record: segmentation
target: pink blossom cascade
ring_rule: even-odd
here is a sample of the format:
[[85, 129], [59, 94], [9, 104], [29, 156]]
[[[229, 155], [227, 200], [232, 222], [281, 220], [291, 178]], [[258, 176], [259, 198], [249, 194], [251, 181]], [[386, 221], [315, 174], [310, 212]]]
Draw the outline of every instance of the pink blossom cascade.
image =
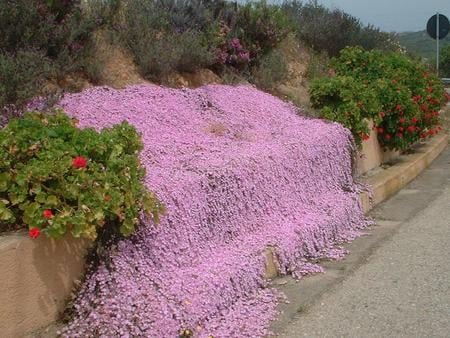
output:
[[277, 316], [276, 306], [280, 296], [264, 281], [265, 261], [263, 252], [269, 246], [275, 249], [280, 271], [297, 277], [322, 270], [315, 262], [321, 258], [340, 258], [344, 252], [338, 244], [355, 238], [368, 223], [359, 205], [360, 186], [353, 181], [351, 163], [353, 145], [350, 132], [338, 124], [300, 116], [294, 106], [252, 87], [212, 85], [196, 89], [172, 89], [151, 85], [137, 85], [121, 90], [99, 87], [66, 96], [60, 104], [70, 115], [78, 118], [81, 127], [92, 126], [98, 129], [126, 120], [141, 131], [145, 147], [140, 157], [147, 171], [145, 184], [154, 191], [167, 208], [167, 213], [157, 226], [148, 221], [131, 238], [121, 241], [110, 254], [110, 262], [105, 262], [87, 278], [78, 295], [74, 308], [74, 317], [61, 333], [68, 337], [178, 337], [181, 329], [191, 329], [196, 337], [261, 337], [268, 334], [270, 321]]

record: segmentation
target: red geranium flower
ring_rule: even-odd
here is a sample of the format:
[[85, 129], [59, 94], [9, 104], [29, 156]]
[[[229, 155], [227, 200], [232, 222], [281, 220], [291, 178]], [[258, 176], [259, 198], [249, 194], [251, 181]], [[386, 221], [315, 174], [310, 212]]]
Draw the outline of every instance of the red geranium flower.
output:
[[379, 134], [383, 134], [384, 131], [383, 128], [379, 127], [381, 128], [378, 128], [378, 132]]
[[385, 117], [385, 113], [384, 112], [380, 112], [379, 114], [381, 118], [384, 118]]
[[416, 103], [422, 99], [422, 96], [420, 95], [416, 95], [418, 96], [413, 96], [413, 101]]
[[74, 168], [78, 169], [81, 168], [85, 168], [87, 166], [87, 162], [86, 158], [85, 158], [81, 156], [78, 156], [74, 158], [72, 163]]
[[402, 111], [402, 107], [399, 103], [397, 106], [396, 104], [396, 110], [400, 111], [401, 109]]
[[386, 134], [385, 138], [387, 139], [385, 140], [390, 140], [391, 139], [391, 135], [390, 134]]
[[401, 140], [403, 138], [403, 134], [402, 133], [398, 133], [397, 135]]
[[420, 134], [420, 138], [426, 138], [427, 137], [427, 133], [424, 132]]
[[35, 239], [39, 237], [41, 232], [39, 228], [33, 228], [29, 230], [29, 237]]
[[433, 92], [433, 88], [430, 86], [431, 87], [427, 87], [426, 90], [426, 91], [430, 93]]
[[423, 112], [428, 111], [429, 107], [427, 106], [429, 105], [423, 104], [422, 103], [421, 108]]
[[361, 136], [362, 140], [365, 140], [363, 141], [369, 140], [370, 136], [367, 134], [362, 134]]
[[48, 209], [47, 209], [43, 211], [43, 216], [46, 218], [52, 218], [54, 215], [52, 211]]
[[410, 132], [414, 132], [415, 131], [415, 127], [411, 125], [407, 127], [407, 130]]
[[402, 127], [400, 127], [397, 129], [401, 132], [405, 131], [404, 130], [404, 128]]
[[402, 118], [399, 119], [399, 123], [402, 124], [404, 124], [405, 120], [406, 119], [402, 117]]
[[413, 124], [417, 122], [418, 122], [418, 118], [414, 116], [411, 121], [412, 121]]

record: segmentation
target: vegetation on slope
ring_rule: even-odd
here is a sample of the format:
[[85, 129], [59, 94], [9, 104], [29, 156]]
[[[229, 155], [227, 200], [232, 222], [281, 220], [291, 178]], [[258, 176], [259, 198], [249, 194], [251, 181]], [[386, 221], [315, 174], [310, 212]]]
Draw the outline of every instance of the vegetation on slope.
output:
[[[360, 45], [366, 48], [397, 49], [390, 35], [370, 26], [364, 26], [358, 19], [338, 10], [330, 10], [316, 3], [288, 2], [282, 5], [275, 5], [260, 1], [244, 4], [239, 4], [221, 0], [111, 0], [106, 2], [101, 0], [51, 0], [43, 2], [36, 0], [1, 1], [0, 9], [0, 107], [15, 105], [7, 111], [14, 111], [33, 97], [48, 94], [60, 90], [79, 90], [90, 83], [101, 84], [117, 77], [123, 85], [127, 77], [117, 75], [116, 67], [105, 66], [105, 60], [123, 59], [126, 65], [133, 60], [141, 77], [156, 83], [170, 83], [170, 75], [179, 72], [197, 72], [201, 69], [207, 68], [225, 80], [240, 78], [272, 92], [290, 73], [286, 58], [280, 54], [279, 44], [289, 35], [294, 36], [298, 43], [312, 47], [316, 52], [333, 56], [346, 45]], [[136, 82], [135, 69], [128, 76]], [[317, 25], [316, 16], [321, 16], [322, 25]], [[327, 30], [323, 30], [323, 22], [327, 22]]]
[[[425, 58], [431, 62], [435, 62], [436, 56], [436, 41], [430, 37], [425, 30], [417, 32], [406, 32], [398, 34], [398, 39], [401, 45], [403, 45], [406, 49], [409, 52]], [[441, 47], [445, 48], [445, 47], [450, 45], [450, 35], [441, 41]]]

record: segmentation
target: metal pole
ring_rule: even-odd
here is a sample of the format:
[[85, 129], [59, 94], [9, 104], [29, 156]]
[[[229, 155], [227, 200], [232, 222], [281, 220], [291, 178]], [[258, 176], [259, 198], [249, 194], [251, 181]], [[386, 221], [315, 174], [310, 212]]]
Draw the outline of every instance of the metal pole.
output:
[[437, 12], [436, 18], [437, 16], [436, 33], [437, 48], [436, 63], [436, 69], [437, 75], [439, 78], [439, 56], [440, 52], [439, 47], [439, 38], [440, 40], [439, 31], [439, 12]]

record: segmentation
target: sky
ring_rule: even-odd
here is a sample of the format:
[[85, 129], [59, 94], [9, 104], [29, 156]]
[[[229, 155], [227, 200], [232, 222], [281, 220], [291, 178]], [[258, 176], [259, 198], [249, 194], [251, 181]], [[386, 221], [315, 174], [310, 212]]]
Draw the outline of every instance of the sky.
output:
[[339, 8], [359, 18], [363, 23], [375, 25], [385, 31], [394, 31], [399, 32], [424, 30], [428, 19], [438, 11], [447, 16], [450, 20], [450, 0], [318, 0], [319, 3], [331, 8]]

